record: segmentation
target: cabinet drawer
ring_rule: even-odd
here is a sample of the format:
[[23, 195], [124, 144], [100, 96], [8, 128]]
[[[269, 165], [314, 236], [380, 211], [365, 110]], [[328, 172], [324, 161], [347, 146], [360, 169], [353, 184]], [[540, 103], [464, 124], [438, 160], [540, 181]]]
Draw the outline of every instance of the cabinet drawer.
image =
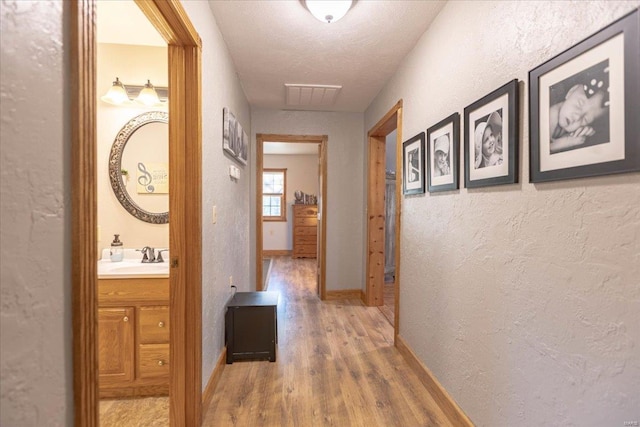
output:
[[295, 206], [294, 204], [294, 209], [296, 217], [316, 217], [317, 215], [317, 206]]
[[302, 226], [316, 226], [317, 224], [317, 218], [315, 217], [296, 217], [294, 220], [294, 225], [295, 227]]
[[138, 371], [138, 377], [141, 378], [164, 377], [164, 376], [169, 377], [169, 344], [139, 344]]
[[169, 342], [169, 306], [143, 306], [139, 308], [139, 344], [165, 343]]

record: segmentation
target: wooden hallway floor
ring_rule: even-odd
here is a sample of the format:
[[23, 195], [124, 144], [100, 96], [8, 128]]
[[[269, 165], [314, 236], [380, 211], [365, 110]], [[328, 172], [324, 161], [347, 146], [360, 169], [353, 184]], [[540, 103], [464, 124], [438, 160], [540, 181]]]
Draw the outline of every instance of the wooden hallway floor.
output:
[[393, 347], [393, 329], [378, 308], [364, 306], [360, 300], [320, 301], [315, 290], [315, 270], [316, 260], [292, 259], [288, 257], [274, 257], [268, 291], [279, 291], [277, 362], [246, 361], [225, 365], [210, 405], [204, 409], [204, 426], [367, 426], [448, 426], [452, 425], [399, 352]]

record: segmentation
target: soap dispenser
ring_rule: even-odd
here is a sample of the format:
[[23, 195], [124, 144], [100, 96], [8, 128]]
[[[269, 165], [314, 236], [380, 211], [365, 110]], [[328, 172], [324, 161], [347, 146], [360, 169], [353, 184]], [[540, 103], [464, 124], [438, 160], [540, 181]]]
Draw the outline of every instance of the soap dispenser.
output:
[[111, 245], [110, 257], [112, 262], [119, 262], [123, 260], [124, 252], [123, 247], [123, 243], [119, 239], [119, 234], [114, 234], [114, 239]]

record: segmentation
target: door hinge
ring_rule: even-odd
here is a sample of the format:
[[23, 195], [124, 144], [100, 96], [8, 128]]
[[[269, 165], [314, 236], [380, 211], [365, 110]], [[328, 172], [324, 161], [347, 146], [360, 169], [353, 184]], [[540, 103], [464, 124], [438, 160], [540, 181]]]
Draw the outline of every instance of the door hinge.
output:
[[172, 268], [177, 268], [179, 264], [178, 258], [176, 255], [175, 257], [171, 257], [170, 266]]

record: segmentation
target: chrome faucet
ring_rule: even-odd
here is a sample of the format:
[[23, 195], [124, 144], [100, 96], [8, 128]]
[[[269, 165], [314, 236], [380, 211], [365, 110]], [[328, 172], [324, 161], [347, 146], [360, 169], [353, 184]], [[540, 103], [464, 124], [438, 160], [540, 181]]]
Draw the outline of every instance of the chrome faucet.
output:
[[151, 263], [156, 262], [155, 253], [154, 248], [147, 246], [145, 246], [145, 247], [141, 249], [142, 255], [143, 253], [142, 263]]
[[162, 256], [162, 252], [168, 251], [168, 249], [162, 249], [158, 250], [158, 254], [156, 258], [156, 252], [154, 248], [149, 246], [146, 246], [140, 250], [143, 254], [142, 263], [161, 263], [165, 261]]
[[169, 250], [167, 249], [159, 249], [158, 252], [158, 256], [157, 254], [156, 260], [155, 262], [159, 263], [164, 262], [164, 260], [162, 256], [162, 252], [166, 252]]

